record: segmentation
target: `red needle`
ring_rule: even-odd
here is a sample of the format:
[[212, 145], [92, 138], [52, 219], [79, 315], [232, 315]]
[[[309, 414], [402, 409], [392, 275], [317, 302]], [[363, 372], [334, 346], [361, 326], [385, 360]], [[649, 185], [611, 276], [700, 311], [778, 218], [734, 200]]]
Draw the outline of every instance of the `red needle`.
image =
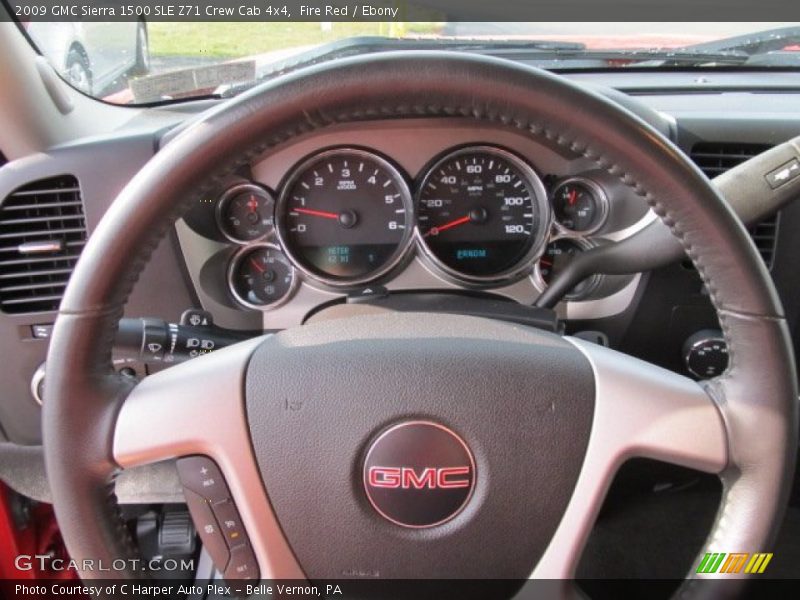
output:
[[265, 268], [258, 263], [254, 258], [250, 258], [250, 261], [253, 267], [257, 269], [259, 272], [263, 274], [265, 272]]
[[574, 190], [570, 190], [569, 195], [569, 204], [573, 206], [576, 202], [577, 198], [577, 191], [573, 189]]
[[251, 195], [247, 205], [251, 212], [255, 213], [257, 211], [258, 207], [258, 202], [254, 195]]
[[466, 223], [470, 221], [469, 215], [456, 219], [445, 224], [437, 227], [433, 227], [422, 237], [426, 237], [430, 235], [437, 235], [443, 231]]
[[296, 208], [292, 210], [294, 212], [331, 219], [335, 219], [338, 220], [339, 216], [338, 214], [331, 212], [315, 210], [311, 209], [300, 208]]

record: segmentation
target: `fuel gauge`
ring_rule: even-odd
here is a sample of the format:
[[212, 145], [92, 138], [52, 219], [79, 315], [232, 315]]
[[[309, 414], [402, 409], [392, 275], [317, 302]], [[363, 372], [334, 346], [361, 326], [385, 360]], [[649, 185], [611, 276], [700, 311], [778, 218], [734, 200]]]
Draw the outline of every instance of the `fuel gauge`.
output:
[[231, 261], [228, 273], [228, 281], [231, 293], [238, 302], [247, 307], [261, 310], [277, 307], [288, 299], [293, 291], [296, 283], [295, 270], [285, 255], [274, 244], [262, 244], [247, 247], [238, 252]]

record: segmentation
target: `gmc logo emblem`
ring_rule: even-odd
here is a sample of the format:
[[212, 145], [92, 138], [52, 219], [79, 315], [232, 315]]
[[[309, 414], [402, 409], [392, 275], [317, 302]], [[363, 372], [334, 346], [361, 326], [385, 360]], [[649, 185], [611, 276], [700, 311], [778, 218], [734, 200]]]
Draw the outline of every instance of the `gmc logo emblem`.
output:
[[471, 487], [470, 466], [437, 468], [429, 467], [419, 471], [409, 467], [387, 467], [373, 466], [368, 469], [368, 485], [375, 488], [402, 489], [452, 489], [467, 488]]
[[[379, 515], [395, 525], [412, 528], [434, 527], [446, 522], [459, 514], [471, 498], [477, 478], [477, 470], [470, 449], [458, 435], [443, 425], [430, 421], [405, 421], [386, 429], [373, 441], [364, 459], [362, 483], [367, 499]], [[421, 445], [425, 452], [418, 451]]]

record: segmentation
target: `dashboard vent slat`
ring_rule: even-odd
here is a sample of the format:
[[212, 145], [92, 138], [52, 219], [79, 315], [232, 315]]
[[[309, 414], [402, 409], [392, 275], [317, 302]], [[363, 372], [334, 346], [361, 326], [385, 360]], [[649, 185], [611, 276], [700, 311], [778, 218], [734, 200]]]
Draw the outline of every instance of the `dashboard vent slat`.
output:
[[75, 181], [76, 185], [72, 187], [66, 186], [62, 187], [58, 187], [35, 189], [27, 189], [27, 187], [16, 191], [10, 196], [14, 198], [22, 198], [32, 196], [41, 197], [42, 195], [47, 196], [62, 194], [80, 194], [80, 190], [77, 184], [77, 180], [72, 179]]
[[[69, 174], [33, 182], [9, 194], [0, 205], [0, 311], [11, 314], [19, 314], [54, 311], [58, 308], [68, 281], [87, 238], [83, 207], [78, 180]], [[27, 254], [26, 249], [39, 245], [42, 249]]]
[[36, 278], [57, 276], [66, 275], [68, 276], [72, 271], [72, 267], [59, 269], [33, 270], [16, 273], [6, 273], [0, 274], [0, 280], [7, 280], [25, 278]]
[[[702, 142], [697, 144], [691, 149], [690, 157], [695, 163], [709, 178], [713, 178], [740, 164], [752, 157], [770, 149], [770, 145], [763, 144]], [[750, 233], [753, 240], [768, 269], [772, 268], [774, 262], [777, 240], [780, 212], [767, 218], [750, 228]]]
[[83, 221], [83, 215], [55, 215], [53, 216], [33, 217], [17, 218], [7, 219], [0, 223], [0, 227], [16, 227], [21, 225], [45, 223], [49, 224], [56, 222]]
[[[60, 253], [56, 259], [52, 255], [45, 257], [32, 255], [28, 257], [5, 260], [0, 260], [0, 269], [7, 266], [24, 265], [34, 265], [38, 264], [51, 265], [55, 263], [62, 262], [71, 259], [77, 259], [79, 255], [75, 254]], [[9, 273], [8, 276], [13, 276], [18, 275], [18, 273]], [[4, 275], [0, 273], [0, 278]], [[16, 255], [20, 255], [18, 251]]]
[[64, 202], [58, 203], [58, 202], [46, 204], [21, 204], [4, 207], [6, 211], [18, 211], [36, 209], [45, 209], [73, 207], [82, 207], [82, 204], [79, 200], [74, 202]]
[[11, 233], [0, 233], [0, 240], [6, 239], [8, 240], [13, 239], [30, 238], [28, 237], [40, 236], [44, 239], [52, 239], [50, 238], [42, 237], [57, 234], [73, 234], [85, 232], [85, 226], [80, 227], [66, 228], [39, 229], [30, 231], [19, 231]]
[[66, 287], [66, 282], [59, 284], [48, 283], [36, 284], [30, 284], [11, 286], [4, 286], [3, 289], [7, 292], [21, 291], [30, 290], [45, 289], [57, 287]]

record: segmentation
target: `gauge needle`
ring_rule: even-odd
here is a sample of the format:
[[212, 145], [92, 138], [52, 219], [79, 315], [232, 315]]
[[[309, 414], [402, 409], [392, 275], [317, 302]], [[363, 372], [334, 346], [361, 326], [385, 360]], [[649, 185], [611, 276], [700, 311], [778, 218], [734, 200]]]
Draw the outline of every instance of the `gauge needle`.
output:
[[569, 203], [570, 205], [574, 205], [576, 203], [577, 199], [577, 191], [573, 189], [574, 190], [570, 190], [569, 195]]
[[263, 274], [265, 272], [265, 268], [261, 265], [253, 258], [251, 258], [250, 261], [253, 267], [261, 273]]
[[258, 202], [255, 196], [251, 195], [247, 205], [250, 210], [250, 212], [254, 213], [257, 211], [258, 207]]
[[437, 235], [443, 231], [447, 230], [466, 223], [470, 221], [469, 215], [456, 219], [445, 224], [437, 227], [433, 227], [422, 237], [426, 237], [430, 235]]
[[338, 214], [332, 212], [315, 210], [311, 209], [301, 208], [296, 208], [291, 212], [294, 212], [331, 219], [335, 219], [338, 220], [339, 216]]

